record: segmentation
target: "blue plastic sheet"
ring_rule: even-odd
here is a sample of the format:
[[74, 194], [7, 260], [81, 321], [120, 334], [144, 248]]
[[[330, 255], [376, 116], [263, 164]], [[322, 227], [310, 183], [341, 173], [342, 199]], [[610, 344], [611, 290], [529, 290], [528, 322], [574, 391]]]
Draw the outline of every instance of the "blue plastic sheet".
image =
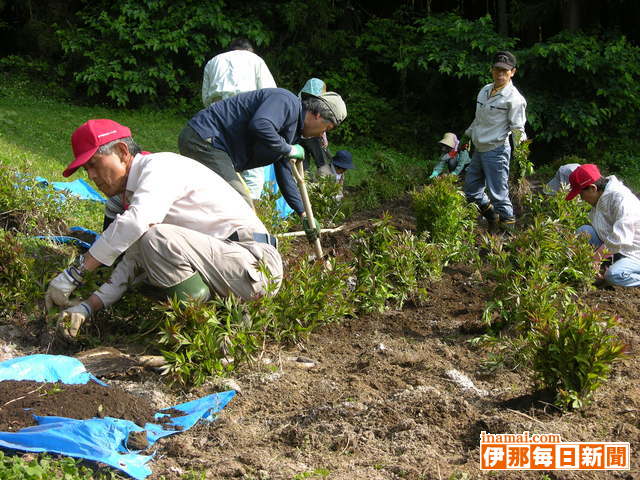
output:
[[91, 244], [72, 236], [60, 236], [62, 235], [54, 236], [56, 235], [45, 236], [39, 235], [41, 236], [34, 236], [34, 238], [51, 241], [51, 242], [61, 244], [69, 244], [77, 246], [88, 250], [91, 246]]
[[[286, 201], [282, 195], [276, 200], [276, 208], [281, 218], [286, 218], [293, 213], [293, 209], [288, 205]], [[267, 166], [265, 176], [265, 182], [271, 185], [274, 192], [276, 194], [279, 190], [275, 174], [275, 170], [273, 164]]]
[[85, 370], [84, 364], [77, 359], [72, 357], [58, 355], [36, 354], [17, 358], [0, 362], [0, 381], [9, 380], [27, 380], [39, 382], [61, 382], [67, 384], [85, 384], [92, 380], [102, 385], [107, 385]]
[[97, 201], [101, 203], [106, 203], [106, 200], [101, 193], [96, 190], [82, 178], [69, 182], [57, 181], [59, 182], [50, 182], [46, 179], [42, 177], [35, 177], [36, 181], [45, 186], [50, 185], [57, 191], [66, 192], [81, 199], [88, 200]]
[[73, 226], [68, 229], [72, 232], [77, 232], [87, 234], [92, 237], [89, 242], [81, 240], [78, 238], [71, 236], [56, 236], [52, 235], [44, 236], [36, 236], [33, 238], [48, 240], [55, 243], [71, 244], [88, 250], [100, 235], [96, 232], [92, 230], [79, 226]]
[[[219, 412], [236, 395], [234, 390], [215, 394], [174, 406], [169, 408], [185, 412], [184, 416], [174, 417], [162, 424], [147, 423], [143, 428], [127, 420], [107, 417], [84, 420], [79, 420], [60, 417], [44, 417], [34, 416], [39, 425], [25, 428], [17, 432], [0, 432], [0, 447], [15, 450], [35, 452], [49, 452], [104, 463], [122, 471], [137, 479], [143, 480], [152, 472], [147, 463], [154, 455], [143, 455], [136, 451], [131, 451], [126, 448], [126, 441], [131, 431], [145, 431], [150, 446], [160, 438], [187, 430], [201, 419], [212, 421], [215, 413]], [[29, 380], [49, 382], [84, 383], [93, 380], [105, 385], [85, 370], [81, 362], [73, 357], [46, 355], [32, 355], [0, 363], [0, 380]], [[158, 419], [168, 415], [162, 410], [154, 415]]]

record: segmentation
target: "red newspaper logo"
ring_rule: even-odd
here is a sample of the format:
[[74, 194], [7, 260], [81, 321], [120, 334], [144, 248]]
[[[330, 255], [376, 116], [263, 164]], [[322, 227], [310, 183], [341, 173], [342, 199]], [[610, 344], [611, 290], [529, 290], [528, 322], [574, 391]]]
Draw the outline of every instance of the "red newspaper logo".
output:
[[482, 432], [480, 446], [480, 455], [481, 469], [486, 470], [630, 470], [630, 444], [626, 442], [563, 442], [560, 436], [555, 434], [530, 434], [526, 432], [519, 434], [499, 434], [495, 435]]

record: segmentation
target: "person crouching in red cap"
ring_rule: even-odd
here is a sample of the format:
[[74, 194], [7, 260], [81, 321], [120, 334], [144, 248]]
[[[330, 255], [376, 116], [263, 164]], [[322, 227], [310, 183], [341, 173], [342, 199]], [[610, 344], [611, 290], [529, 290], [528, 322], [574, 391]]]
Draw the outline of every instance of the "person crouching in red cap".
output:
[[[141, 269], [145, 275], [145, 281], [170, 298], [207, 300], [213, 295], [224, 297], [232, 294], [242, 299], [255, 299], [267, 294], [269, 281], [258, 266], [263, 263], [278, 287], [282, 274], [282, 261], [276, 247], [277, 242], [268, 232], [251, 207], [235, 189], [216, 173], [195, 160], [173, 153], [143, 153], [133, 140], [129, 128], [107, 119], [94, 119], [80, 126], [71, 136], [74, 159], [63, 173], [66, 178], [82, 166], [100, 190], [108, 196], [121, 195], [128, 208], [117, 216], [86, 253], [49, 283], [45, 298], [47, 310], [57, 306], [64, 310], [58, 316], [57, 331], [65, 340], [74, 340], [81, 326], [94, 312], [119, 300], [134, 279], [134, 272]], [[69, 297], [83, 282], [85, 273], [104, 265], [111, 266], [122, 254], [109, 279], [87, 299], [75, 305]]]
[[569, 177], [571, 189], [565, 199], [571, 200], [578, 195], [593, 207], [589, 214], [591, 224], [581, 226], [577, 232], [589, 234], [590, 242], [596, 249], [595, 259], [601, 260], [605, 250], [613, 256], [613, 262], [604, 275], [604, 280], [613, 285], [631, 287], [640, 286], [640, 200], [619, 180], [614, 176], [603, 177], [595, 164], [585, 164], [576, 168]]

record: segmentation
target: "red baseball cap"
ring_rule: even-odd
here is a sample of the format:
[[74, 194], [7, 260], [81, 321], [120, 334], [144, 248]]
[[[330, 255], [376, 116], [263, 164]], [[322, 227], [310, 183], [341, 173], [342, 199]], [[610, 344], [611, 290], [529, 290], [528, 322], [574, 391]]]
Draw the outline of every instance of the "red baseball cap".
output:
[[107, 119], [92, 119], [83, 124], [74, 131], [71, 137], [71, 142], [75, 160], [71, 162], [63, 172], [63, 177], [68, 177], [90, 160], [100, 146], [104, 145], [114, 140], [131, 136], [130, 129], [111, 120]]
[[602, 177], [602, 176], [598, 168], [595, 164], [585, 164], [576, 168], [569, 176], [569, 181], [571, 188], [570, 192], [566, 196], [567, 201], [571, 200], [577, 196], [581, 191]]

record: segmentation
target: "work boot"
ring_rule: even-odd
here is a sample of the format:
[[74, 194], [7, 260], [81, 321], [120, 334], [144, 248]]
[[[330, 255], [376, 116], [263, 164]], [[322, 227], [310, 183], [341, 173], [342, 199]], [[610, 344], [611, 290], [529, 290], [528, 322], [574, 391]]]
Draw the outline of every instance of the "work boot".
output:
[[211, 293], [209, 288], [203, 280], [200, 274], [197, 271], [194, 275], [179, 283], [173, 286], [169, 287], [163, 289], [164, 293], [170, 298], [176, 297], [178, 301], [197, 300], [204, 302], [208, 301], [211, 297]]
[[500, 218], [499, 227], [501, 231], [509, 234], [513, 234], [515, 229], [516, 221], [515, 217], [508, 217], [506, 218]]
[[484, 218], [488, 221], [488, 230], [492, 233], [496, 231], [499, 223], [500, 217], [495, 211], [492, 204], [488, 202], [488, 204], [480, 208], [480, 212]]

